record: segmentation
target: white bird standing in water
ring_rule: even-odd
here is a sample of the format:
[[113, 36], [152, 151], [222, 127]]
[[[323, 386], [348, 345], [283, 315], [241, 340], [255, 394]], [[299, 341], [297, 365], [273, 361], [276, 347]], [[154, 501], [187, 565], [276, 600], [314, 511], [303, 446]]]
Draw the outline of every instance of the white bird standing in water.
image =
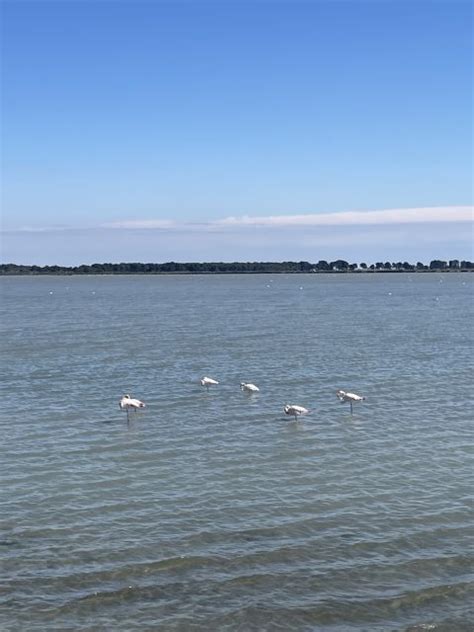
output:
[[129, 394], [125, 394], [121, 399], [119, 403], [120, 410], [126, 410], [127, 414], [127, 420], [129, 420], [129, 413], [130, 409], [135, 411], [140, 408], [145, 408], [145, 403], [137, 399], [133, 398]]
[[301, 406], [297, 405], [291, 405], [287, 404], [284, 406], [284, 410], [285, 414], [289, 415], [294, 416], [295, 420], [296, 422], [298, 417], [298, 416], [303, 415], [309, 413], [309, 410]]
[[240, 382], [240, 387], [242, 391], [250, 393], [259, 392], [260, 390], [257, 386], [251, 383]]
[[210, 386], [219, 384], [219, 382], [218, 381], [208, 377], [203, 377], [200, 381], [200, 383], [201, 385], [206, 387], [206, 389], [209, 389]]
[[341, 402], [349, 402], [350, 406], [351, 416], [353, 413], [353, 403], [362, 401], [366, 399], [365, 397], [353, 393], [342, 391], [344, 390], [338, 390], [336, 394]]

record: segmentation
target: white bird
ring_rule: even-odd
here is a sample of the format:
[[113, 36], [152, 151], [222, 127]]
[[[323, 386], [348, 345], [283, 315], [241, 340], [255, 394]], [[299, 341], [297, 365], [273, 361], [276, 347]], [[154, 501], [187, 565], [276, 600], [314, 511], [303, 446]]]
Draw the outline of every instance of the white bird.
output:
[[201, 385], [206, 387], [206, 389], [209, 389], [210, 386], [219, 384], [219, 382], [218, 381], [208, 377], [203, 377], [200, 381]]
[[136, 411], [139, 408], [145, 408], [145, 403], [137, 399], [133, 398], [128, 394], [125, 394], [121, 399], [119, 403], [120, 410], [126, 410], [127, 414], [127, 420], [129, 420], [129, 411], [132, 410]]
[[350, 402], [350, 409], [352, 415], [353, 413], [353, 403], [365, 400], [366, 398], [363, 396], [341, 390], [338, 390], [336, 394], [341, 402]]
[[309, 410], [301, 406], [297, 405], [291, 405], [287, 404], [284, 406], [284, 410], [285, 414], [289, 415], [294, 416], [295, 420], [296, 422], [298, 417], [298, 416], [303, 415], [309, 413]]
[[240, 382], [240, 386], [241, 390], [247, 392], [251, 393], [255, 392], [259, 392], [260, 390], [257, 386], [251, 383]]

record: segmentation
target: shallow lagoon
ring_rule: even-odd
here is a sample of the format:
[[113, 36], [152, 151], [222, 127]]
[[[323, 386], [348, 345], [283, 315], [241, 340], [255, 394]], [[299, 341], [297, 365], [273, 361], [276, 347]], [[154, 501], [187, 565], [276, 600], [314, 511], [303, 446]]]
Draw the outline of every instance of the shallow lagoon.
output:
[[[270, 630], [367, 631], [408, 630], [467, 631], [473, 628], [470, 538], [472, 479], [472, 274], [368, 274], [364, 275], [302, 275], [2, 278], [2, 345], [4, 374], [2, 402], [2, 508], [0, 539], [2, 571], [1, 630]], [[125, 391], [143, 399], [148, 405], [128, 422], [117, 402]], [[339, 388], [360, 392], [368, 399], [355, 407], [354, 416], [334, 395]], [[309, 407], [312, 413], [296, 424], [282, 414], [285, 402]], [[241, 380], [257, 383], [261, 393], [250, 397], [238, 389]], [[206, 392], [198, 383], [203, 374], [219, 379], [220, 385]]]

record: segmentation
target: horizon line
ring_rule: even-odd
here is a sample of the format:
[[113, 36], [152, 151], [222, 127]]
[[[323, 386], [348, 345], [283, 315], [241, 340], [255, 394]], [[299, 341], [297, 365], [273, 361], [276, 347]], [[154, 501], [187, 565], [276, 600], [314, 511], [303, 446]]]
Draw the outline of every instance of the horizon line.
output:
[[108, 261], [89, 263], [84, 263], [76, 265], [46, 264], [42, 265], [34, 264], [27, 264], [10, 262], [0, 263], [0, 269], [11, 266], [18, 267], [33, 268], [51, 268], [74, 269], [82, 267], [107, 266], [129, 266], [133, 265], [142, 266], [163, 266], [176, 265], [180, 266], [195, 265], [203, 266], [222, 265], [226, 266], [237, 265], [276, 265], [280, 266], [289, 265], [312, 265], [316, 266], [322, 263], [330, 265], [334, 265], [338, 263], [360, 266], [361, 264], [368, 265], [377, 265], [378, 263], [394, 265], [403, 264], [415, 265], [420, 264], [427, 266], [432, 262], [448, 263], [452, 262], [472, 264], [471, 260], [454, 258], [445, 259], [432, 258], [427, 263], [419, 260], [415, 263], [411, 263], [407, 260], [403, 261], [376, 261], [369, 264], [363, 261], [359, 263], [353, 262], [341, 258], [333, 259], [320, 259], [314, 262], [303, 260], [241, 260], [225, 261], [221, 260], [197, 261], [181, 261], [171, 260], [162, 262], [142, 261]]

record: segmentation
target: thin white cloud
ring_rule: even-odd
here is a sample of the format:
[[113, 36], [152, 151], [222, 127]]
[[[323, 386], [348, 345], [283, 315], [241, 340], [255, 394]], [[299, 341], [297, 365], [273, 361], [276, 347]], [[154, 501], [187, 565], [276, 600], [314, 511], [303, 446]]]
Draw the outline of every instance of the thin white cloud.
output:
[[126, 220], [103, 224], [103, 228], [128, 229], [162, 229], [166, 230], [175, 229], [180, 229], [201, 231], [252, 226], [259, 227], [342, 226], [399, 224], [453, 222], [465, 222], [473, 220], [473, 206], [444, 206], [442, 207], [423, 207], [366, 211], [352, 211], [333, 213], [305, 214], [270, 216], [233, 216], [222, 219], [205, 222], [180, 222], [166, 219], [146, 220]]
[[170, 229], [179, 227], [179, 224], [173, 220], [161, 219], [157, 219], [155, 220], [126, 220], [107, 223], [101, 225], [101, 228], [126, 229]]
[[197, 233], [219, 233], [254, 227], [277, 228], [321, 227], [328, 226], [341, 227], [374, 226], [416, 224], [428, 224], [472, 222], [474, 218], [474, 206], [441, 206], [439, 207], [422, 207], [365, 211], [351, 211], [331, 213], [262, 216], [233, 216], [222, 219], [197, 222], [193, 221], [181, 221], [170, 219], [143, 219], [119, 220], [94, 226], [26, 226], [15, 229], [5, 229], [1, 232], [41, 232], [109, 229], [135, 231], [153, 231]]
[[473, 206], [445, 206], [443, 207], [435, 207], [395, 209], [368, 211], [355, 211], [332, 213], [254, 217], [249, 216], [235, 217], [229, 217], [213, 223], [218, 225], [231, 227], [242, 226], [288, 227], [295, 226], [336, 226], [359, 225], [376, 225], [417, 223], [464, 222], [473, 220]]
[[7, 228], [3, 229], [2, 232], [16, 232], [37, 233], [48, 232], [61, 231], [68, 230], [68, 227], [64, 225], [37, 226], [36, 226], [25, 225], [15, 229]]

